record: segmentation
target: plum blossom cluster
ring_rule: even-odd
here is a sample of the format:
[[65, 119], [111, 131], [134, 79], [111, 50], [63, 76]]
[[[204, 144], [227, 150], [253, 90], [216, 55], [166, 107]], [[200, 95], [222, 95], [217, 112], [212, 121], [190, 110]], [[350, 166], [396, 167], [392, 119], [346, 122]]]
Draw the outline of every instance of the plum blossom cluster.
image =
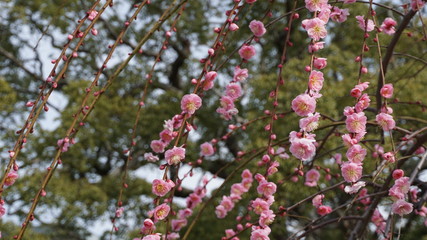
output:
[[315, 208], [317, 209], [317, 213], [322, 216], [326, 215], [332, 212], [332, 208], [329, 206], [323, 204], [323, 199], [326, 197], [322, 194], [318, 194], [312, 199], [312, 203]]
[[220, 107], [215, 111], [218, 113], [226, 120], [231, 120], [232, 116], [236, 115], [239, 112], [235, 106], [235, 101], [242, 96], [242, 89], [240, 83], [241, 82], [245, 81], [248, 76], [248, 69], [241, 69], [238, 65], [234, 70], [234, 74], [233, 79], [226, 87], [224, 95], [220, 98]]
[[215, 212], [217, 217], [220, 218], [225, 218], [230, 211], [234, 208], [235, 204], [236, 203], [240, 200], [241, 200], [243, 194], [249, 191], [249, 190], [252, 185], [253, 180], [253, 176], [251, 172], [247, 169], [246, 169], [241, 173], [242, 180], [240, 183], [236, 183], [232, 185], [229, 196], [223, 196], [223, 197], [220, 203], [216, 208]]
[[367, 118], [363, 111], [370, 105], [370, 99], [367, 93], [363, 93], [369, 86], [369, 82], [358, 83], [350, 92], [350, 95], [356, 98], [357, 101], [354, 107], [347, 106], [344, 110], [344, 114], [346, 117], [346, 128], [349, 133], [342, 136], [343, 141], [346, 146], [349, 147], [346, 154], [348, 161], [341, 164], [341, 169], [342, 175], [345, 181], [351, 183], [351, 186], [347, 188], [347, 193], [356, 193], [359, 189], [365, 185], [364, 182], [358, 182], [362, 175], [363, 167], [363, 161], [367, 155], [367, 151], [359, 143], [366, 133], [366, 128]]
[[[376, 120], [379, 126], [385, 131], [389, 131], [393, 129], [396, 125], [394, 120], [391, 114], [393, 113], [393, 109], [384, 104], [384, 105], [381, 109], [380, 113], [376, 115]], [[383, 97], [387, 99], [392, 97], [394, 88], [392, 84], [386, 84], [381, 88], [380, 92]]]
[[405, 200], [405, 198], [407, 198], [410, 188], [410, 182], [408, 177], [403, 177], [403, 170], [401, 173], [400, 171], [396, 172], [396, 169], [394, 173], [393, 171], [393, 176], [395, 179], [394, 185], [389, 189], [389, 195], [393, 201], [392, 208], [392, 212], [401, 216], [406, 215], [412, 212], [413, 210], [413, 205]]

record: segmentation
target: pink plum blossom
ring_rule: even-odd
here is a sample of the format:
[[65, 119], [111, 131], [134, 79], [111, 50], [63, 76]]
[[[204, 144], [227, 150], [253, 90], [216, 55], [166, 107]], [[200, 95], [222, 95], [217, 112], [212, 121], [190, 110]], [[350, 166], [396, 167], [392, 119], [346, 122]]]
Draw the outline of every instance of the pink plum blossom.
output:
[[315, 140], [310, 139], [306, 138], [295, 138], [291, 140], [291, 145], [289, 149], [293, 156], [297, 157], [296, 158], [304, 161], [309, 160], [314, 156], [316, 152], [316, 148], [314, 144]]
[[200, 150], [200, 155], [207, 157], [208, 157], [214, 154], [214, 149], [212, 145], [213, 144], [211, 144], [207, 142], [206, 142], [200, 145], [201, 152]]
[[175, 165], [179, 163], [183, 160], [185, 159], [185, 148], [179, 147], [174, 146], [173, 148], [166, 151], [165, 154], [165, 158], [167, 161], [169, 165]]
[[195, 113], [195, 111], [199, 109], [201, 107], [202, 103], [202, 101], [200, 97], [196, 94], [192, 94], [194, 93], [190, 94], [184, 95], [181, 101], [181, 107], [182, 111], [187, 113], [191, 115]]
[[271, 239], [267, 236], [269, 235], [271, 231], [270, 228], [266, 227], [265, 228], [253, 229], [251, 233], [250, 240], [269, 240]]
[[364, 112], [360, 112], [358, 113], [354, 113], [348, 116], [347, 115], [346, 123], [346, 127], [349, 132], [356, 133], [364, 132], [366, 128], [367, 118]]
[[238, 51], [241, 58], [245, 60], [248, 60], [252, 58], [256, 53], [256, 51], [254, 47], [250, 45], [245, 45], [241, 47], [239, 51]]
[[347, 158], [352, 162], [357, 163], [362, 163], [367, 153], [366, 149], [365, 149], [361, 146], [358, 144], [354, 144], [356, 145], [352, 145], [348, 150], [346, 154]]
[[405, 201], [406, 200], [398, 199], [392, 206], [392, 212], [401, 216], [406, 215], [412, 212], [413, 210], [413, 206], [412, 204]]
[[305, 7], [311, 12], [321, 11], [322, 9], [327, 8], [328, 4], [328, 0], [305, 0]]
[[317, 213], [322, 216], [326, 215], [332, 212], [332, 208], [329, 206], [322, 205], [317, 208]]
[[317, 92], [321, 90], [322, 89], [324, 80], [323, 73], [319, 71], [314, 70], [310, 73], [309, 80], [308, 84], [310, 89]]
[[257, 186], [257, 191], [259, 194], [263, 194], [265, 197], [273, 195], [276, 191], [277, 187], [275, 183], [266, 181], [267, 180], [264, 180], [260, 182], [258, 188]]
[[203, 90], [206, 91], [212, 88], [213, 88], [214, 84], [213, 83], [217, 76], [217, 72], [213, 71], [210, 71], [206, 73], [205, 78], [202, 82], [203, 82]]
[[311, 53], [319, 51], [319, 50], [324, 48], [324, 42], [314, 42], [316, 43], [311, 43], [308, 48], [309, 53]]
[[317, 181], [318, 181], [320, 177], [320, 173], [315, 169], [308, 170], [305, 176], [305, 185], [310, 187], [314, 187], [317, 186]]
[[425, 4], [423, 0], [411, 0], [411, 3], [410, 4], [413, 11], [417, 11], [423, 8], [424, 4]]
[[383, 159], [390, 163], [394, 163], [395, 161], [395, 154], [392, 152], [388, 152], [386, 153], [385, 153], [382, 155]]
[[345, 192], [349, 194], [353, 194], [358, 192], [360, 189], [361, 188], [365, 186], [367, 184], [363, 181], [357, 181], [359, 182], [355, 183], [350, 186], [346, 186], [344, 189]]
[[[327, 59], [325, 58], [315, 58], [313, 62], [313, 66], [318, 69], [320, 70], [321, 69], [325, 68], [327, 65]], [[312, 73], [316, 71], [311, 71], [313, 72], [309, 75], [311, 76], [311, 74], [314, 74]], [[321, 76], [323, 79], [323, 72]]]
[[96, 17], [98, 14], [98, 12], [94, 10], [92, 10], [92, 11], [88, 13], [88, 17], [87, 18], [91, 21], [93, 21]]
[[309, 37], [313, 39], [314, 41], [318, 41], [322, 38], [325, 38], [327, 35], [327, 31], [325, 26], [325, 22], [323, 21], [319, 18], [314, 18], [312, 19], [307, 19], [302, 21], [303, 27], [307, 32]]
[[239, 26], [237, 24], [233, 23], [232, 22], [229, 26], [229, 30], [235, 32], [233, 31], [237, 31], [239, 28]]
[[356, 112], [361, 112], [367, 108], [368, 108], [369, 105], [371, 100], [370, 99], [368, 95], [369, 94], [363, 94], [358, 100], [358, 101], [355, 106], [355, 107]]
[[156, 195], [161, 197], [166, 195], [174, 186], [175, 188], [175, 183], [171, 180], [163, 181], [165, 180], [158, 179], [154, 179], [152, 183], [152, 192]]
[[243, 82], [248, 76], [248, 69], [244, 68], [245, 69], [241, 69], [238, 65], [234, 70], [233, 82], [234, 81], [239, 82]]
[[242, 94], [242, 92], [240, 84], [236, 83], [229, 83], [226, 87], [226, 95], [232, 99], [235, 100], [241, 96]]
[[341, 9], [337, 7], [332, 7], [330, 17], [333, 21], [340, 23], [344, 22], [346, 21], [348, 16], [350, 15], [349, 10], [350, 9]]
[[384, 131], [389, 131], [395, 128], [395, 122], [392, 116], [388, 114], [384, 113], [380, 113], [376, 116], [376, 120], [380, 126], [381, 126]]
[[296, 114], [303, 117], [309, 115], [307, 114], [312, 113], [315, 111], [316, 105], [316, 101], [314, 98], [307, 94], [299, 94], [292, 102], [292, 108]]
[[383, 96], [385, 98], [391, 98], [393, 94], [394, 88], [392, 84], [384, 84], [380, 91], [382, 97]]
[[187, 219], [183, 218], [185, 219], [173, 219], [171, 223], [172, 227], [172, 230], [175, 231], [180, 231], [183, 227], [187, 225], [188, 222]]
[[383, 22], [380, 28], [383, 32], [389, 35], [393, 35], [395, 32], [395, 27], [397, 24], [395, 20], [391, 18], [387, 17]]
[[269, 208], [269, 204], [264, 200], [260, 198], [256, 198], [252, 203], [251, 205], [255, 213], [260, 215], [263, 211], [267, 211]]
[[368, 32], [370, 32], [375, 29], [373, 28], [375, 27], [374, 22], [370, 19], [368, 19], [367, 25], [364, 18], [364, 16], [356, 16], [357, 22], [358, 20], [359, 27], [363, 30], [367, 29], [365, 30]]
[[379, 233], [383, 233], [385, 231], [386, 223], [383, 217], [379, 211], [380, 210], [376, 209], [375, 210], [372, 216], [371, 220], [377, 228], [377, 232]]
[[317, 208], [321, 206], [322, 204], [323, 206], [322, 202], [325, 197], [323, 194], [319, 194], [315, 196], [312, 200], [312, 202], [313, 206]]
[[163, 141], [159, 140], [153, 140], [150, 145], [151, 149], [156, 153], [161, 153], [163, 152], [166, 145]]
[[158, 157], [154, 155], [150, 152], [151, 153], [145, 153], [144, 155], [144, 159], [150, 162], [155, 162], [159, 161], [159, 157]]
[[299, 120], [299, 125], [302, 130], [307, 132], [311, 132], [317, 129], [319, 120], [320, 118], [320, 114], [318, 113], [314, 113], [316, 114], [309, 113], [307, 117]]
[[401, 169], [395, 169], [392, 174], [393, 179], [397, 180], [398, 179], [404, 176], [404, 171]]
[[154, 222], [150, 219], [145, 219], [143, 223], [143, 225], [141, 229], [141, 232], [145, 234], [148, 234], [156, 229]]
[[251, 30], [254, 35], [254, 36], [259, 37], [263, 36], [265, 34], [266, 30], [263, 23], [261, 21], [253, 20], [252, 20], [249, 25], [250, 30]]
[[12, 170], [12, 171], [9, 172], [6, 177], [4, 183], [5, 186], [10, 186], [14, 184], [16, 180], [19, 176], [16, 172]]
[[345, 181], [352, 183], [354, 183], [358, 181], [361, 178], [363, 169], [361, 165], [351, 162], [346, 162], [341, 165], [341, 169], [342, 175]]
[[6, 210], [3, 205], [0, 204], [0, 218], [4, 216], [6, 214]]
[[154, 214], [153, 214], [155, 222], [165, 219], [168, 215], [170, 211], [170, 206], [168, 204], [164, 203], [158, 206], [154, 209]]

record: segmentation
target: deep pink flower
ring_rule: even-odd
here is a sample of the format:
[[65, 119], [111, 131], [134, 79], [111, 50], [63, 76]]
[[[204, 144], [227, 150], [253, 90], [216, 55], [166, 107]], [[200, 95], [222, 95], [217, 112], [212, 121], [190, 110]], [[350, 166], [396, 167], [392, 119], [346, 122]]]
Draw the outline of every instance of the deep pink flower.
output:
[[322, 9], [327, 8], [328, 4], [328, 0], [305, 0], [305, 7], [311, 12], [321, 11]]
[[421, 9], [422, 7], [423, 9], [424, 4], [425, 4], [423, 0], [411, 0], [411, 5], [410, 3], [412, 10], [417, 11]]
[[202, 82], [203, 84], [203, 90], [206, 91], [212, 88], [213, 88], [214, 84], [215, 83], [213, 83], [217, 76], [217, 72], [213, 71], [210, 71], [206, 73], [205, 78]]
[[[320, 70], [321, 69], [325, 68], [327, 65], [327, 59], [325, 58], [315, 58], [313, 64], [314, 67]], [[318, 72], [316, 71], [314, 69], [310, 75], [310, 77], [312, 73], [313, 75], [313, 72]], [[323, 72], [321, 75], [321, 76], [323, 80]]]
[[329, 206], [322, 205], [317, 208], [317, 213], [322, 216], [326, 215], [332, 212], [332, 208]]
[[307, 114], [312, 113], [315, 111], [316, 105], [316, 101], [314, 98], [307, 94], [299, 94], [292, 102], [292, 108], [296, 114], [303, 117], [309, 115]]
[[249, 169], [245, 169], [242, 173], [241, 175], [242, 179], [251, 179], [252, 181], [253, 176]]
[[360, 112], [358, 113], [354, 113], [348, 116], [347, 115], [346, 123], [346, 127], [349, 132], [356, 133], [364, 132], [366, 129], [367, 117], [366, 117], [364, 112]]
[[149, 233], [154, 231], [156, 228], [154, 222], [150, 219], [145, 219], [143, 223], [143, 225], [141, 229], [141, 232], [145, 234], [149, 234]]
[[242, 94], [242, 92], [240, 84], [236, 83], [229, 83], [226, 87], [226, 95], [232, 99], [235, 100], [241, 96]]
[[310, 73], [308, 85], [311, 90], [319, 92], [317, 91], [320, 91], [322, 89], [324, 80], [323, 73], [319, 71], [314, 70]]
[[313, 206], [317, 208], [321, 206], [322, 204], [322, 202], [325, 196], [323, 194], [319, 194], [315, 196], [312, 200], [312, 202]]
[[10, 186], [14, 184], [16, 180], [19, 176], [16, 171], [15, 173], [15, 171], [13, 171], [13, 170], [8, 173], [4, 183], [5, 186]]
[[256, 37], [260, 37], [265, 34], [266, 30], [263, 23], [260, 21], [254, 20], [250, 22], [249, 27], [252, 32]]
[[365, 109], [369, 107], [370, 101], [371, 101], [368, 95], [369, 94], [363, 94], [358, 100], [358, 101], [355, 106], [356, 113], [357, 112], [361, 112]]
[[327, 31], [325, 26], [325, 22], [323, 21], [319, 18], [314, 18], [312, 19], [307, 19], [302, 21], [303, 27], [307, 32], [309, 37], [313, 39], [314, 41], [318, 41], [322, 38], [325, 38], [327, 35]]
[[412, 212], [413, 210], [413, 206], [412, 204], [405, 201], [406, 200], [398, 199], [392, 206], [392, 211], [394, 214], [398, 214], [401, 216], [406, 215]]
[[241, 58], [245, 60], [248, 60], [252, 58], [256, 53], [256, 51], [254, 47], [250, 45], [245, 45], [241, 47], [239, 51], [238, 51]]
[[0, 204], [0, 218], [6, 214], [6, 210], [3, 205]]
[[351, 162], [346, 162], [341, 165], [341, 169], [342, 175], [345, 181], [352, 183], [354, 183], [358, 181], [361, 178], [363, 169], [361, 165]]
[[88, 20], [93, 21], [96, 17], [98, 14], [98, 12], [94, 10], [92, 10], [88, 15]]
[[350, 14], [348, 9], [341, 9], [337, 7], [333, 7], [331, 12], [330, 17], [333, 21], [340, 23], [341, 23], [347, 20], [347, 18]]
[[382, 155], [383, 159], [390, 163], [394, 163], [395, 161], [395, 154], [392, 152], [388, 152], [386, 153], [385, 153]]
[[397, 180], [398, 179], [404, 176], [404, 171], [401, 169], [395, 169], [392, 174], [393, 179]]
[[165, 129], [159, 133], [160, 138], [165, 144], [169, 144], [174, 138], [174, 132], [169, 129]]
[[185, 148], [175, 146], [171, 149], [167, 150], [165, 153], [165, 158], [167, 161], [169, 165], [175, 165], [179, 163], [183, 160], [185, 159]]
[[384, 113], [380, 113], [376, 116], [376, 120], [380, 126], [381, 126], [384, 131], [389, 131], [395, 128], [395, 122], [392, 116], [388, 114]]
[[395, 20], [391, 18], [387, 17], [383, 22], [380, 28], [383, 32], [389, 35], [393, 35], [395, 32], [395, 27], [397, 24]]
[[258, 0], [246, 0], [246, 3], [251, 4], [256, 2]]
[[367, 25], [364, 18], [364, 16], [356, 16], [356, 18], [359, 24], [359, 27], [363, 30], [365, 30], [366, 27], [366, 31], [369, 32], [373, 30], [374, 30], [375, 24], [374, 26], [374, 22], [370, 19], [368, 19]]
[[166, 181], [159, 179], [154, 179], [152, 183], [152, 190], [153, 194], [154, 194], [161, 197], [166, 195], [175, 185], [173, 181], [171, 180]]
[[211, 144], [207, 142], [206, 142], [200, 145], [201, 152], [200, 150], [200, 155], [207, 157], [213, 155], [214, 153], [214, 149], [212, 145], [213, 144]]
[[317, 181], [318, 181], [320, 177], [320, 173], [315, 169], [312, 169], [308, 171], [307, 172], [305, 175], [305, 185], [310, 187], [314, 187], [317, 186]]
[[364, 159], [367, 153], [366, 149], [365, 149], [361, 146], [358, 144], [354, 144], [356, 145], [352, 145], [348, 150], [346, 154], [347, 158], [352, 162], [360, 164]]
[[235, 66], [233, 80], [237, 82], [243, 82], [248, 76], [248, 69], [244, 68], [245, 69], [241, 69], [238, 65], [236, 68]]
[[184, 95], [181, 101], [181, 110], [191, 115], [195, 113], [195, 111], [199, 109], [201, 107], [202, 103], [202, 99], [196, 94], [192, 94], [194, 93], [190, 94]]
[[392, 84], [387, 84], [383, 85], [383, 86], [380, 91], [381, 95], [385, 98], [391, 98], [393, 94], [394, 88]]
[[154, 214], [153, 214], [155, 223], [156, 222], [165, 219], [168, 215], [170, 211], [170, 206], [168, 204], [164, 203], [158, 206], [154, 209]]

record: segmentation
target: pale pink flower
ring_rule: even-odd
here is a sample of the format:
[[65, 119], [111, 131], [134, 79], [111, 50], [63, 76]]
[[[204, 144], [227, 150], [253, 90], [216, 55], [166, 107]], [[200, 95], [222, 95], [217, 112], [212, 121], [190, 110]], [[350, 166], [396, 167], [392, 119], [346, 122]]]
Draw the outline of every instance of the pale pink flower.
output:
[[186, 218], [192, 215], [193, 211], [189, 208], [184, 208], [186, 209], [182, 209], [178, 211], [178, 218]]
[[166, 151], [165, 154], [165, 158], [167, 161], [169, 165], [175, 165], [179, 163], [183, 160], [185, 159], [185, 152], [186, 152], [185, 148], [179, 147], [174, 146], [173, 148]]
[[347, 158], [352, 162], [360, 164], [364, 159], [367, 153], [366, 149], [365, 149], [361, 146], [358, 144], [354, 144], [356, 145], [352, 145], [348, 150], [346, 154]]
[[229, 83], [226, 87], [226, 95], [232, 99], [235, 100], [241, 96], [242, 94], [242, 90], [240, 84], [236, 83]]
[[88, 19], [91, 21], [93, 21], [96, 17], [98, 14], [98, 12], [94, 10], [92, 10], [92, 11], [88, 13]]
[[391, 98], [393, 94], [394, 89], [393, 84], [387, 84], [383, 85], [383, 86], [380, 91], [382, 97], [383, 96], [385, 98]]
[[247, 192], [250, 188], [252, 185], [253, 179], [251, 178], [246, 178], [242, 179], [241, 185], [244, 187], [244, 191]]
[[331, 13], [331, 8], [330, 10], [331, 6], [329, 5], [328, 5], [319, 12], [318, 13], [317, 17], [325, 23], [325, 24], [329, 22], [330, 15]]
[[320, 177], [320, 173], [315, 169], [312, 169], [308, 171], [307, 172], [305, 175], [305, 185], [310, 187], [314, 187], [317, 186], [317, 181], [318, 181]]
[[341, 165], [341, 169], [342, 175], [345, 181], [352, 183], [356, 182], [361, 178], [363, 169], [361, 165], [351, 162], [346, 162]]
[[224, 195], [220, 204], [221, 205], [223, 206], [226, 211], [231, 211], [234, 207], [234, 203], [230, 197], [225, 196]]
[[344, 189], [345, 192], [349, 194], [353, 194], [358, 192], [360, 189], [361, 188], [365, 186], [367, 184], [363, 181], [357, 181], [359, 182], [355, 183], [350, 186], [346, 186]]
[[392, 152], [388, 152], [386, 153], [385, 153], [382, 155], [383, 159], [390, 163], [394, 163], [395, 161], [395, 154]]
[[230, 238], [235, 235], [236, 235], [236, 232], [232, 229], [227, 229], [225, 230], [226, 238]]
[[350, 9], [341, 9], [337, 7], [333, 7], [330, 16], [331, 19], [336, 22], [341, 23], [347, 20], [347, 17], [350, 15], [349, 10]]
[[[327, 59], [325, 58], [315, 58], [313, 64], [314, 67], [320, 70], [321, 69], [325, 68], [327, 65]], [[320, 73], [318, 72], [314, 70], [313, 70], [311, 74], [310, 73], [310, 78], [313, 73], [313, 72], [317, 72], [316, 74]], [[323, 80], [323, 74], [322, 72], [321, 77]]]
[[266, 30], [263, 23], [261, 21], [253, 20], [252, 20], [249, 25], [249, 27], [252, 32], [256, 37], [260, 37], [266, 33]]
[[299, 120], [299, 125], [302, 130], [307, 132], [311, 132], [317, 129], [319, 120], [320, 119], [320, 115], [319, 113], [315, 113], [314, 115], [311, 113], [309, 113], [307, 117]]
[[19, 176], [16, 171], [10, 171], [7, 175], [6, 180], [5, 178], [4, 185], [6, 186], [10, 186], [14, 184], [16, 180]]
[[323, 73], [319, 71], [314, 70], [310, 73], [308, 85], [311, 90], [315, 91], [319, 91], [322, 89], [324, 80]]
[[207, 142], [206, 142], [200, 145], [201, 152], [200, 150], [200, 155], [207, 157], [208, 157], [214, 154], [214, 149], [212, 145], [213, 144], [211, 144]]
[[223, 205], [218, 205], [215, 210], [215, 215], [216, 213], [217, 218], [220, 218], [221, 219], [226, 217], [227, 213], [227, 211]]
[[273, 162], [272, 162], [267, 171], [267, 175], [269, 175], [269, 176], [277, 172], [278, 171], [277, 167], [279, 166], [279, 162], [275, 161]]
[[316, 101], [314, 98], [307, 94], [299, 94], [292, 102], [292, 108], [295, 112], [298, 115], [303, 117], [309, 115], [307, 114], [312, 113], [315, 111], [316, 105]]
[[246, 169], [242, 172], [241, 177], [244, 179], [251, 179], [252, 181], [253, 176], [249, 169]]
[[160, 138], [165, 144], [169, 144], [174, 138], [174, 132], [169, 129], [166, 129], [162, 130], [159, 134]]
[[217, 76], [217, 72], [213, 71], [210, 71], [206, 73], [205, 78], [202, 82], [203, 84], [203, 90], [206, 91], [212, 88], [213, 88], [214, 84], [215, 83], [213, 83]]
[[328, 4], [328, 0], [305, 0], [305, 7], [311, 12], [321, 11], [322, 9], [327, 8]]
[[152, 190], [153, 194], [154, 194], [161, 197], [166, 195], [174, 186], [175, 188], [175, 183], [171, 180], [163, 181], [165, 180], [158, 179], [154, 179], [152, 183]]
[[250, 235], [250, 240], [269, 240], [271, 239], [267, 236], [270, 234], [271, 230], [267, 227], [266, 228], [252, 229], [251, 236]]
[[317, 52], [319, 50], [324, 48], [324, 42], [314, 42], [316, 43], [311, 43], [308, 48], [309, 53]]
[[349, 132], [356, 133], [364, 132], [366, 129], [367, 117], [366, 117], [364, 112], [360, 112], [358, 113], [354, 113], [348, 116], [347, 115], [346, 123], [346, 127]]
[[121, 207], [117, 209], [115, 213], [115, 216], [118, 218], [120, 218], [122, 215], [124, 211], [124, 209], [125, 208]]
[[162, 240], [166, 240], [164, 239], [171, 240], [176, 240], [180, 239], [180, 237], [179, 233], [174, 232], [170, 232], [172, 233], [167, 234], [167, 239], [164, 234]]
[[315, 196], [312, 200], [312, 202], [313, 206], [317, 208], [321, 206], [322, 204], [322, 202], [325, 197], [323, 194], [319, 194]]
[[256, 214], [260, 214], [264, 211], [267, 211], [269, 208], [269, 204], [264, 200], [260, 198], [256, 198], [253, 202], [252, 200], [251, 208], [252, 206], [253, 210]]
[[254, 47], [250, 45], [245, 45], [241, 47], [239, 51], [238, 51], [241, 58], [245, 60], [248, 60], [252, 58], [256, 53], [256, 51]]
[[239, 196], [246, 192], [247, 190], [245, 186], [243, 184], [239, 183], [236, 183], [231, 186], [231, 191], [230, 189], [231, 194], [239, 195]]
[[195, 111], [199, 109], [201, 107], [202, 103], [202, 99], [196, 94], [192, 94], [194, 93], [190, 94], [184, 95], [181, 101], [181, 110], [191, 115], [195, 113]]
[[353, 114], [354, 112], [355, 114], [355, 110], [354, 107], [347, 106], [345, 107], [343, 112], [344, 116], [348, 116]]
[[276, 191], [277, 187], [275, 183], [264, 180], [260, 182], [258, 188], [257, 186], [257, 191], [259, 194], [263, 194], [265, 197], [273, 195]]
[[142, 240], [158, 240], [162, 239], [160, 237], [160, 235], [156, 234], [151, 234], [149, 235], [148, 235], [142, 238]]
[[370, 32], [375, 29], [373, 28], [375, 27], [374, 22], [370, 19], [368, 19], [367, 25], [364, 18], [364, 16], [356, 16], [357, 22], [358, 20], [359, 27], [363, 30], [365, 30], [365, 27], [367, 32]]
[[393, 179], [397, 180], [398, 179], [404, 176], [404, 171], [401, 169], [395, 169], [392, 174]]
[[393, 35], [395, 32], [395, 27], [397, 24], [395, 20], [391, 18], [387, 17], [383, 22], [380, 28], [383, 32], [389, 35]]
[[342, 164], [342, 154], [338, 153], [337, 152], [334, 156], [334, 158], [337, 164], [340, 165]]
[[317, 213], [322, 216], [326, 215], [332, 212], [332, 208], [329, 206], [322, 205], [317, 208]]
[[266, 227], [272, 223], [273, 222], [276, 215], [274, 214], [272, 210], [266, 210], [261, 213], [259, 220], [259, 225], [262, 227]]
[[243, 82], [248, 76], [248, 69], [244, 68], [245, 69], [241, 69], [238, 65], [236, 68], [235, 66], [234, 72], [233, 81], [239, 82]]
[[369, 107], [370, 101], [371, 101], [368, 95], [369, 94], [363, 94], [358, 100], [358, 101], [355, 106], [356, 113], [357, 112], [361, 112], [365, 109]]
[[323, 21], [319, 18], [314, 18], [312, 19], [307, 19], [302, 21], [303, 27], [307, 32], [309, 37], [313, 39], [314, 41], [318, 41], [322, 38], [325, 38], [327, 35], [327, 31], [325, 26], [325, 22]]
[[159, 140], [155, 140], [151, 141], [151, 142], [150, 146], [153, 151], [153, 152], [157, 153], [161, 153], [165, 151], [166, 144], [163, 141]]
[[392, 116], [388, 114], [384, 113], [380, 113], [376, 116], [376, 120], [380, 126], [381, 126], [384, 131], [389, 131], [395, 128], [395, 122]]
[[164, 203], [158, 206], [154, 209], [154, 214], [153, 214], [155, 223], [156, 222], [165, 219], [168, 215], [170, 211], [170, 206], [168, 204]]
[[394, 214], [398, 214], [401, 216], [406, 215], [412, 212], [413, 210], [413, 206], [412, 204], [405, 201], [406, 200], [398, 199], [392, 206], [392, 211]]
[[316, 148], [314, 144], [315, 140], [310, 139], [306, 138], [296, 138], [292, 140], [291, 141], [291, 145], [289, 149], [293, 156], [294, 156], [299, 159], [304, 161], [309, 160], [314, 156], [316, 152]]
[[145, 153], [144, 155], [144, 159], [150, 162], [157, 162], [159, 159], [160, 158], [154, 155], [150, 152], [149, 153]]

